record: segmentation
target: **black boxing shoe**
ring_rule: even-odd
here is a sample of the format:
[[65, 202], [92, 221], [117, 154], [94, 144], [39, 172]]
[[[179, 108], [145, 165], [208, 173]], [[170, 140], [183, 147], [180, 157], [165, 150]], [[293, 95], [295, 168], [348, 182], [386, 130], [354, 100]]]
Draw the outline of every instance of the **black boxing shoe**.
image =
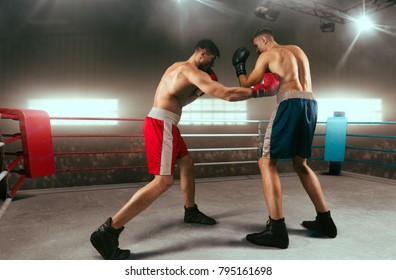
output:
[[318, 212], [315, 220], [313, 221], [304, 221], [302, 222], [302, 226], [310, 230], [312, 230], [331, 238], [335, 238], [337, 235], [337, 228], [330, 214], [330, 211], [322, 213]]
[[267, 223], [266, 228], [263, 232], [249, 234], [246, 236], [246, 240], [256, 245], [262, 246], [273, 247], [284, 249], [288, 247], [289, 243], [289, 239], [288, 234], [284, 220], [284, 219], [273, 221], [270, 217]]
[[213, 225], [217, 223], [213, 218], [207, 216], [200, 211], [199, 211], [197, 206], [195, 203], [194, 207], [192, 207], [188, 208], [184, 207], [185, 211], [184, 220], [185, 223], [192, 223], [208, 225]]
[[120, 228], [121, 229], [116, 229], [111, 226], [111, 217], [106, 220], [106, 222], [99, 227], [96, 231], [92, 233], [90, 239], [91, 243], [104, 259], [109, 260], [120, 260], [128, 258], [130, 255], [130, 250], [120, 249], [119, 247], [119, 243], [118, 239], [120, 234], [124, 229], [124, 227]]

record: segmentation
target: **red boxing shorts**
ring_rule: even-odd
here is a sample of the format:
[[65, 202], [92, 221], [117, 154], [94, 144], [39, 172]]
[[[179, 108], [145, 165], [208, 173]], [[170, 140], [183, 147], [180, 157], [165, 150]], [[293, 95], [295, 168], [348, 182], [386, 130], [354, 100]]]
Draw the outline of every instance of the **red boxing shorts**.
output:
[[311, 157], [311, 150], [317, 118], [317, 105], [313, 93], [309, 92], [292, 91], [277, 94], [277, 105], [274, 110], [267, 128], [264, 140], [262, 157], [276, 159], [290, 159], [296, 156], [307, 158]]
[[153, 107], [145, 119], [143, 129], [149, 173], [156, 175], [173, 175], [176, 160], [185, 156], [188, 154], [188, 150], [179, 130], [176, 125], [177, 125], [181, 117], [172, 112], [162, 109]]

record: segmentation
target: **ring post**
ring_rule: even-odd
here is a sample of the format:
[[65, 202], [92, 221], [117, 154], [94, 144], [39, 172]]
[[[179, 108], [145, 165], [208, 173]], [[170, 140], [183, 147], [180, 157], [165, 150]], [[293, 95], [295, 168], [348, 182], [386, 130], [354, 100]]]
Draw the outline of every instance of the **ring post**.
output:
[[329, 175], [339, 175], [341, 171], [341, 164], [345, 158], [346, 137], [347, 123], [347, 119], [345, 116], [345, 112], [334, 112], [334, 116], [327, 119], [325, 140], [324, 159], [325, 161], [329, 161]]
[[23, 155], [19, 157], [9, 166], [7, 171], [11, 171], [18, 162], [23, 159], [24, 170], [16, 185], [11, 189], [11, 196], [13, 197], [25, 178], [33, 178], [55, 174], [55, 166], [50, 119], [47, 113], [43, 111], [37, 110], [6, 108], [0, 108], [0, 114], [19, 121], [20, 135], [17, 139], [21, 141], [23, 151]]

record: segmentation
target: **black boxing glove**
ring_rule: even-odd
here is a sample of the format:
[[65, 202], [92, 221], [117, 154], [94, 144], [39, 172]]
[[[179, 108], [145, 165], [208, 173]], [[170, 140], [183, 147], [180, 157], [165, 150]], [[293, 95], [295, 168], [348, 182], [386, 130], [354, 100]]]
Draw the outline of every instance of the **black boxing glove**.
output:
[[232, 63], [235, 68], [237, 77], [238, 77], [243, 74], [244, 75], [246, 75], [246, 69], [245, 65], [246, 61], [250, 54], [249, 50], [244, 47], [240, 47], [242, 48], [238, 48], [234, 53], [232, 59]]

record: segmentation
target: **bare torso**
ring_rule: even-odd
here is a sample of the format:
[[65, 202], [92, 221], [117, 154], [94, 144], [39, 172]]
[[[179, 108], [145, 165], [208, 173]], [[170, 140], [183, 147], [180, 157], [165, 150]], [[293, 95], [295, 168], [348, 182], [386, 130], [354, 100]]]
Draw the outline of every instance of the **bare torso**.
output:
[[292, 45], [279, 45], [264, 53], [263, 53], [269, 61], [268, 66], [271, 72], [278, 74], [281, 78], [281, 82], [279, 90], [280, 93], [290, 91], [303, 91], [312, 92], [312, 87], [309, 62], [305, 54], [299, 47]]
[[215, 56], [211, 54], [207, 54], [204, 50], [197, 50], [187, 61], [177, 62], [170, 66], [163, 75], [156, 90], [153, 106], [159, 108], [169, 111], [181, 116], [183, 107], [194, 101], [205, 92], [207, 94], [214, 97], [229, 101], [238, 101], [248, 99], [252, 97], [252, 91], [250, 88], [232, 87], [227, 87], [213, 79], [214, 73], [212, 69], [214, 65]]
[[188, 80], [186, 75], [192, 70], [191, 67], [195, 67], [187, 62], [176, 62], [171, 66], [167, 69], [162, 77], [155, 94], [153, 106], [170, 111], [180, 116], [182, 112], [182, 107], [190, 103], [199, 97], [196, 93], [197, 87]]

